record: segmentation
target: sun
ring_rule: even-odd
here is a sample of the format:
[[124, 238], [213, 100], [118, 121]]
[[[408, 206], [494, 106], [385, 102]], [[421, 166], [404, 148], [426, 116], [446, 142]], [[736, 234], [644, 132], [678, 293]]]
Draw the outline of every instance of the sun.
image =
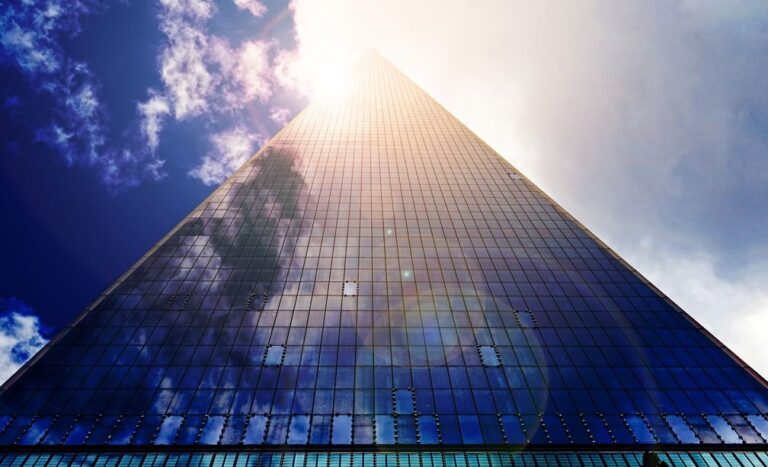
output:
[[311, 98], [316, 99], [329, 100], [338, 99], [344, 91], [347, 84], [347, 74], [346, 72], [350, 65], [347, 61], [339, 58], [324, 56], [325, 57], [309, 58], [303, 67], [308, 84], [309, 93]]
[[340, 69], [333, 65], [326, 64], [311, 71], [310, 85], [312, 97], [323, 100], [338, 99], [342, 94], [345, 88], [346, 82], [346, 78], [343, 67]]
[[350, 68], [354, 62], [354, 54], [342, 53], [330, 53], [326, 50], [313, 48], [294, 55], [287, 60], [283, 72], [293, 84], [298, 91], [313, 100], [323, 100], [336, 99], [342, 95], [348, 83], [347, 76]]

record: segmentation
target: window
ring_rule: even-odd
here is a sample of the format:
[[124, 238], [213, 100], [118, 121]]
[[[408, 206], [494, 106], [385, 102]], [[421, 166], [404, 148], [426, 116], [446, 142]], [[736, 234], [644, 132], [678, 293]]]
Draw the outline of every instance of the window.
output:
[[246, 304], [245, 309], [248, 310], [254, 309], [258, 311], [263, 311], [268, 300], [268, 295], [266, 294], [260, 295], [253, 293], [249, 295]]
[[536, 321], [531, 313], [527, 311], [517, 311], [515, 312], [519, 325], [524, 328], [530, 328], [537, 327]]
[[281, 345], [271, 345], [266, 348], [264, 360], [264, 365], [268, 366], [272, 366], [281, 365], [284, 356], [285, 346]]
[[483, 365], [496, 367], [501, 366], [501, 362], [494, 346], [482, 345], [484, 346], [478, 346], [478, 350]]
[[343, 284], [343, 296], [357, 296], [358, 292], [358, 282], [356, 281], [345, 281]]

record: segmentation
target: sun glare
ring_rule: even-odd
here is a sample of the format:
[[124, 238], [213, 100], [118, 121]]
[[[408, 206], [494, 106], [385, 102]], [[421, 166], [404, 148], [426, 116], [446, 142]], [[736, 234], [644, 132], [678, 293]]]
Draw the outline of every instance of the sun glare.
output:
[[305, 70], [308, 78], [311, 98], [320, 99], [335, 99], [339, 97], [345, 89], [346, 81], [346, 71], [350, 65], [339, 59], [326, 59], [311, 60]]
[[348, 57], [333, 56], [326, 53], [318, 53], [314, 50], [299, 57], [292, 65], [291, 70], [301, 89], [311, 99], [334, 99], [339, 97], [346, 87], [349, 69], [354, 60]]
[[312, 71], [311, 79], [312, 97], [322, 99], [336, 99], [341, 95], [345, 87], [345, 76], [342, 69], [340, 70], [330, 66], [324, 66]]

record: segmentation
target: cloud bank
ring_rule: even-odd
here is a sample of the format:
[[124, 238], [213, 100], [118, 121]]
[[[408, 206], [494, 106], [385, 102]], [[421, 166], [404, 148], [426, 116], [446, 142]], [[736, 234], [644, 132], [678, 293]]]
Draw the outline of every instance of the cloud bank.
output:
[[0, 385], [11, 376], [28, 360], [48, 342], [41, 334], [41, 325], [37, 316], [35, 316], [31, 309], [22, 302], [13, 298], [8, 299], [0, 298]]
[[768, 374], [768, 361], [760, 347], [765, 335], [764, 317], [768, 314], [763, 290], [768, 274], [766, 261], [768, 220], [763, 200], [768, 199], [768, 75], [768, 5], [763, 2], [657, 1], [627, 3], [584, 0], [552, 4], [532, 1], [452, 2], [394, 0], [385, 4], [340, 0], [323, 3], [297, 0], [293, 4], [299, 46], [294, 61], [283, 64], [284, 76], [295, 76], [292, 70], [313, 70], [330, 63], [341, 69], [371, 47], [378, 49], [489, 144], [531, 178], [716, 335], [763, 374]]

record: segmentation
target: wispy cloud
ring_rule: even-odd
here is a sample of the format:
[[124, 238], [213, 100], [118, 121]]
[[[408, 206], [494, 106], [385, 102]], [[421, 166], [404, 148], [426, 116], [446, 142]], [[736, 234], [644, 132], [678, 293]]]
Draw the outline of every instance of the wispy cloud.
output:
[[170, 113], [170, 106], [167, 99], [153, 91], [150, 91], [150, 97], [144, 102], [138, 104], [138, 112], [140, 116], [140, 130], [146, 141], [149, 151], [156, 152], [159, 143], [160, 133], [165, 119]]
[[[265, 40], [245, 40], [233, 46], [228, 39], [209, 33], [207, 23], [215, 11], [215, 5], [205, 0], [187, 2], [164, 0], [160, 17], [161, 29], [167, 40], [160, 54], [159, 67], [164, 86], [163, 92], [154, 94], [142, 109], [147, 127], [159, 129], [161, 120], [172, 108], [172, 115], [177, 121], [195, 117], [211, 120], [215, 118], [230, 118], [253, 103], [267, 105], [276, 85], [280, 86], [274, 75], [274, 61], [280, 50], [276, 42]], [[241, 124], [208, 136], [212, 148], [188, 174], [207, 185], [220, 183], [252, 155], [263, 142], [263, 136]], [[237, 0], [236, 5], [258, 17], [266, 11], [259, 2]], [[156, 148], [159, 140], [159, 131], [146, 130], [147, 141]], [[282, 118], [287, 112], [282, 110], [272, 114]]]
[[42, 328], [40, 321], [30, 308], [21, 301], [14, 298], [0, 298], [0, 384], [5, 381], [11, 376], [49, 341], [41, 334]]
[[86, 63], [71, 58], [61, 46], [65, 39], [80, 33], [80, 17], [102, 11], [103, 3], [95, 1], [30, 0], [6, 6], [0, 17], [0, 65], [12, 66], [26, 78], [38, 92], [51, 98], [54, 104], [50, 124], [37, 130], [37, 140], [57, 149], [68, 165], [82, 165], [92, 167], [98, 172], [103, 183], [112, 190], [137, 184], [142, 178], [161, 178], [162, 161], [156, 158], [154, 153], [137, 148], [118, 148], [108, 143], [105, 122], [108, 113], [99, 96], [99, 83]]
[[[293, 95], [294, 90], [287, 87], [287, 81], [276, 74], [286, 53], [277, 41], [269, 39], [249, 39], [233, 44], [226, 38], [209, 32], [208, 22], [216, 12], [216, 4], [207, 0], [184, 1], [178, 0], [162, 0], [159, 18], [160, 28], [166, 39], [159, 56], [159, 72], [164, 86], [140, 107], [147, 144], [154, 150], [159, 143], [161, 126], [166, 116], [181, 121], [191, 118], [201, 118], [209, 121], [235, 118], [239, 115], [247, 119], [245, 111], [254, 105], [263, 106], [262, 111], [277, 119], [287, 118], [288, 111], [284, 109], [273, 111], [270, 102], [277, 91]], [[209, 136], [212, 148], [188, 174], [208, 185], [221, 182], [257, 149], [264, 136], [247, 128], [241, 123], [229, 129]], [[236, 5], [257, 17], [267, 10], [260, 2], [237, 0]]]
[[[328, 57], [323, 53], [315, 54], [304, 52], [306, 46], [301, 42], [298, 48], [281, 50], [276, 55], [274, 62], [273, 72], [276, 83], [283, 88], [297, 95], [311, 96], [313, 92], [313, 75], [321, 68], [334, 71], [340, 75], [346, 68], [330, 62], [325, 66], [321, 65]], [[356, 52], [346, 54], [347, 66], [352, 55], [358, 57], [360, 53]]]
[[205, 60], [205, 55], [208, 48], [208, 37], [204, 30], [205, 23], [214, 12], [214, 2], [203, 0], [161, 0], [162, 11], [159, 17], [160, 28], [168, 40], [160, 54], [160, 73], [170, 101], [173, 105], [175, 117], [179, 119], [200, 114], [208, 109], [207, 97], [213, 84], [213, 78], [208, 70]]
[[270, 119], [275, 122], [282, 126], [284, 126], [288, 121], [291, 115], [291, 111], [289, 109], [282, 107], [272, 107], [270, 110]]
[[217, 184], [222, 182], [252, 156], [257, 148], [263, 144], [263, 138], [242, 126], [238, 126], [212, 135], [210, 139], [212, 149], [194, 169], [189, 172], [190, 176], [198, 179], [207, 185]]
[[186, 2], [163, 0], [159, 20], [161, 29], [167, 40], [160, 54], [160, 75], [165, 86], [164, 93], [173, 110], [174, 117], [178, 120], [215, 113], [228, 112], [241, 108], [254, 101], [265, 102], [272, 94], [270, 55], [275, 43], [262, 40], [247, 40], [235, 47], [231, 46], [228, 39], [208, 33], [207, 23], [216, 9], [212, 2], [200, 0]]
[[214, 71], [215, 87], [211, 92], [216, 96], [213, 111], [226, 112], [242, 108], [251, 102], [258, 101], [262, 103], [266, 102], [272, 95], [272, 84], [270, 60], [270, 50], [274, 45], [265, 41], [256, 40], [246, 41], [236, 48], [232, 48], [227, 40], [212, 35], [207, 56], [210, 66]]
[[269, 51], [271, 44], [266, 42], [253, 40], [254, 41], [247, 41], [239, 47], [237, 52], [238, 60], [237, 66], [233, 70], [232, 77], [239, 85], [242, 92], [242, 97], [248, 101], [259, 100], [263, 102], [267, 100], [271, 95]]
[[262, 16], [267, 11], [267, 7], [262, 3], [256, 0], [234, 0], [235, 5], [239, 8], [246, 11], [250, 12], [253, 16], [258, 17]]
[[83, 162], [89, 165], [99, 165], [105, 162], [100, 160], [105, 138], [102, 123], [105, 117], [103, 109], [97, 97], [98, 90], [97, 83], [86, 64], [77, 62], [67, 62], [58, 75], [47, 81], [43, 81], [43, 86], [57, 101], [57, 117], [50, 126], [38, 131], [38, 139], [59, 148], [68, 164]]
[[[103, 183], [114, 190], [137, 185], [144, 179], [159, 179], [163, 177], [164, 160], [158, 150], [164, 129], [170, 123], [182, 122], [193, 118], [216, 119], [237, 118], [237, 113], [253, 105], [265, 106], [261, 111], [267, 114], [276, 91], [282, 90], [285, 81], [275, 74], [279, 56], [284, 55], [279, 43], [271, 39], [245, 39], [233, 44], [226, 38], [210, 33], [208, 22], [219, 12], [215, 0], [160, 0], [157, 22], [164, 39], [157, 56], [158, 72], [162, 85], [157, 89], [148, 89], [146, 99], [137, 103], [137, 119], [118, 138], [109, 133], [107, 122], [109, 118], [108, 105], [102, 101], [99, 81], [87, 63], [73, 59], [62, 46], [67, 38], [79, 34], [81, 17], [105, 11], [109, 3], [97, 0], [28, 0], [8, 7], [0, 15], [0, 65], [13, 66], [27, 78], [38, 91], [55, 101], [51, 121], [36, 131], [37, 140], [56, 149], [68, 165], [85, 165], [96, 169]], [[267, 11], [264, 4], [255, 0], [234, 0], [235, 6], [259, 18]], [[19, 110], [5, 106], [6, 113]]]
[[72, 1], [67, 3], [52, 1], [40, 1], [30, 0], [11, 5], [6, 5], [0, 19], [0, 42], [3, 52], [3, 58], [15, 64], [29, 76], [46, 75], [58, 71], [64, 66], [66, 59], [59, 44], [60, 39], [77, 34], [80, 30], [79, 18], [83, 15], [94, 13], [97, 9], [97, 2], [89, 1]]

